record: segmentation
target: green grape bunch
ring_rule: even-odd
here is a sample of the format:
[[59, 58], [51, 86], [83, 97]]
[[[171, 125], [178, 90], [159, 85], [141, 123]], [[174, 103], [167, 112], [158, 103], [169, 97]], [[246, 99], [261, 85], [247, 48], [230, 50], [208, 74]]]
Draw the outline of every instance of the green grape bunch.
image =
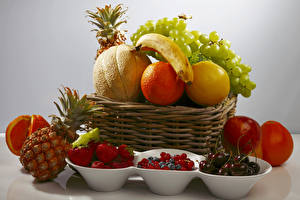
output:
[[[130, 38], [134, 46], [139, 38], [143, 35], [150, 33], [157, 33], [168, 37], [178, 45], [187, 57], [191, 65], [204, 60], [210, 60], [224, 68], [229, 75], [231, 88], [231, 92], [236, 95], [240, 94], [246, 97], [251, 97], [251, 91], [256, 88], [256, 84], [249, 79], [249, 73], [252, 68], [248, 65], [241, 63], [241, 57], [239, 56], [231, 49], [231, 42], [227, 40], [220, 38], [219, 34], [215, 31], [214, 31], [207, 35], [195, 30], [189, 31], [187, 28], [186, 20], [175, 17], [171, 20], [167, 18], [159, 19], [155, 24], [153, 20], [148, 20], [145, 24], [140, 26], [138, 29]], [[156, 52], [146, 52], [151, 56], [159, 60], [164, 60], [160, 54]]]
[[[148, 20], [145, 24], [140, 26], [139, 28], [130, 38], [133, 44], [134, 45], [135, 45], [139, 38], [143, 35], [150, 33], [156, 33], [161, 34], [168, 37], [177, 44], [188, 58], [192, 56], [192, 53], [198, 50], [200, 46], [201, 45], [199, 40], [198, 39], [200, 35], [201, 34], [197, 31], [189, 31], [186, 29], [187, 25], [185, 20], [176, 17], [171, 20], [167, 18], [159, 19], [155, 24], [152, 20]], [[157, 53], [155, 53], [149, 54], [159, 60], [163, 60], [163, 58]]]

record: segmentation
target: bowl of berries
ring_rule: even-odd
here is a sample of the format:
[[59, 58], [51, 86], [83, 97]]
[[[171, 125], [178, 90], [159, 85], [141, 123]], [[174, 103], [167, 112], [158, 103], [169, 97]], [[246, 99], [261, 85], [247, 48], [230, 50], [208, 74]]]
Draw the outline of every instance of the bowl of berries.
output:
[[258, 158], [246, 155], [240, 154], [235, 155], [232, 153], [216, 152], [218, 153], [210, 153], [201, 160], [199, 164], [199, 172], [198, 176], [201, 178], [208, 188], [213, 195], [219, 198], [226, 199], [238, 199], [248, 194], [254, 184], [269, 173], [271, 172], [272, 166], [267, 162]]
[[143, 152], [137, 153], [135, 161], [135, 166], [137, 166], [137, 174], [141, 176], [144, 180], [149, 188], [152, 192], [161, 195], [176, 195], [184, 191], [184, 190], [192, 179], [199, 173], [195, 163], [204, 157], [187, 151], [176, 149], [156, 149]]
[[126, 182], [129, 176], [135, 173], [135, 170], [133, 166], [134, 154], [132, 149], [126, 145], [122, 144], [118, 146], [113, 144], [106, 141], [100, 141], [99, 136], [99, 129], [94, 129], [87, 133], [82, 135], [72, 144], [72, 148], [68, 152], [68, 156], [66, 159], [67, 164], [73, 169], [77, 171], [83, 178], [86, 182], [90, 188], [96, 191], [115, 191], [121, 189]]
[[135, 174], [141, 176], [150, 190], [154, 193], [167, 196], [181, 194], [192, 179], [197, 177], [201, 178], [213, 195], [223, 199], [233, 199], [240, 198], [246, 195], [257, 181], [269, 173], [272, 169], [271, 165], [265, 161], [242, 153], [226, 153], [222, 151], [215, 151], [203, 156], [188, 151], [176, 149], [155, 149], [142, 152], [135, 151], [125, 144], [115, 145], [107, 141], [101, 141], [99, 137], [100, 134], [98, 128], [82, 135], [72, 144], [72, 148], [68, 152], [68, 157], [66, 161], [70, 167], [78, 172], [83, 178], [91, 189], [98, 191], [113, 191], [121, 189], [131, 175]]

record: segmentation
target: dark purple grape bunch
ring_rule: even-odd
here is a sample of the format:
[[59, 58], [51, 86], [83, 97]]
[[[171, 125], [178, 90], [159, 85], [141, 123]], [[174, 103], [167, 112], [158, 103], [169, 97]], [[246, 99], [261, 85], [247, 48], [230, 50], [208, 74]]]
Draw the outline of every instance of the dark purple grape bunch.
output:
[[201, 172], [218, 175], [231, 176], [246, 176], [255, 175], [259, 173], [260, 168], [257, 162], [250, 161], [248, 155], [244, 155], [242, 154], [235, 155], [232, 153], [229, 154], [224, 152], [220, 152], [212, 153], [212, 152], [207, 155], [205, 160], [202, 160], [199, 164], [199, 169]]

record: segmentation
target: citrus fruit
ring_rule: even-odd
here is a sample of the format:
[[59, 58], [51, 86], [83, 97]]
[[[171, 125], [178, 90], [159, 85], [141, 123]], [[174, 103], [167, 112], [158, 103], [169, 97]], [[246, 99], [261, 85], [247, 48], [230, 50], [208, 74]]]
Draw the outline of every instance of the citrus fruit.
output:
[[20, 151], [24, 142], [25, 141], [28, 134], [28, 129], [30, 125], [31, 120], [31, 116], [27, 115], [22, 115], [18, 117], [8, 124], [6, 131], [6, 141], [7, 145], [11, 152], [18, 156], [20, 155]]
[[49, 127], [50, 126], [48, 122], [40, 115], [32, 115], [31, 117], [31, 121], [28, 131], [29, 129], [28, 136], [30, 135], [37, 130], [45, 127]]
[[216, 64], [210, 61], [202, 61], [192, 66], [194, 74], [194, 79], [191, 85], [186, 85], [186, 92], [190, 99], [196, 103], [200, 105], [204, 105], [208, 106], [217, 104], [221, 102], [228, 96], [230, 89], [230, 81], [227, 72], [223, 68]]
[[263, 124], [261, 128], [262, 132], [262, 141], [263, 159], [268, 162], [273, 166], [278, 166], [282, 164], [288, 160], [291, 155], [293, 151], [294, 146], [292, 137], [290, 133], [280, 122], [274, 121], [268, 121]]
[[175, 71], [171, 65], [167, 63], [161, 61], [149, 65], [143, 73], [141, 80], [141, 87], [143, 94], [148, 101], [154, 104], [161, 105], [169, 105], [175, 103], [182, 95], [184, 91], [184, 82], [180, 79], [178, 77]]

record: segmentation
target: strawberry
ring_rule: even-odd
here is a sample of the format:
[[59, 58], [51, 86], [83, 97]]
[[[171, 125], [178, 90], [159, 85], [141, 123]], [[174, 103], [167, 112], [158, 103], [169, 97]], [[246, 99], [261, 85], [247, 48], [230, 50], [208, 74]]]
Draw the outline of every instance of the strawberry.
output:
[[128, 167], [127, 162], [112, 162], [111, 165], [111, 167], [115, 169], [118, 168], [124, 168]]
[[88, 143], [88, 147], [90, 147], [93, 151], [94, 152], [95, 152], [97, 147], [100, 143], [100, 142], [91, 141]]
[[68, 151], [68, 156], [69, 158], [74, 164], [82, 166], [89, 166], [90, 163], [92, 159], [93, 155], [93, 150], [91, 148], [87, 147], [75, 147], [77, 148], [73, 148]]
[[129, 147], [125, 144], [123, 144], [118, 147], [118, 151], [119, 155], [124, 159], [122, 160], [128, 160], [132, 161], [134, 158], [134, 156], [133, 149]]
[[91, 166], [91, 168], [104, 168], [104, 164], [105, 165], [103, 162], [99, 161], [94, 161]]
[[99, 160], [105, 163], [111, 162], [113, 160], [118, 156], [118, 151], [116, 147], [108, 143], [101, 143], [103, 144], [99, 144], [96, 149], [96, 155]]

